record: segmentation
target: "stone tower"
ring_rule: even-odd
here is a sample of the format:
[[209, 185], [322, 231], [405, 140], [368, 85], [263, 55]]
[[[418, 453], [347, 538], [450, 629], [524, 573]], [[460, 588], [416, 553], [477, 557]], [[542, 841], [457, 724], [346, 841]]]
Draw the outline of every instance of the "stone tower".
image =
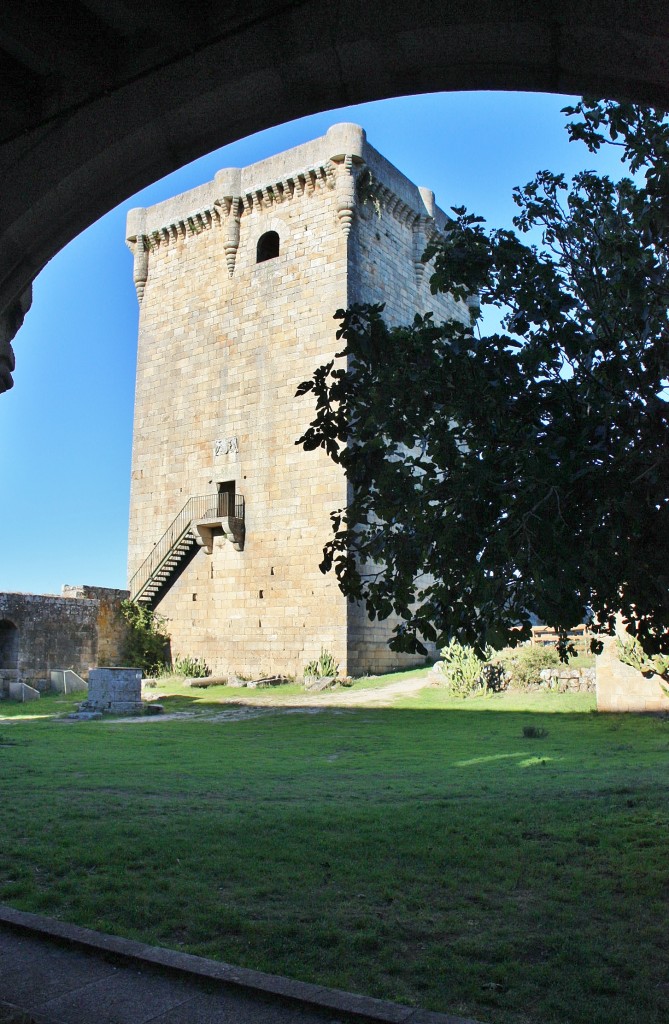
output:
[[336, 352], [334, 312], [354, 302], [384, 302], [389, 323], [409, 323], [417, 311], [433, 310], [437, 320], [468, 313], [447, 296], [431, 296], [421, 256], [432, 233], [443, 230], [447, 220], [430, 191], [416, 187], [367, 143], [363, 129], [356, 125], [339, 123], [318, 139], [245, 168], [220, 170], [214, 180], [168, 201], [129, 213], [127, 232], [140, 308], [129, 536], [130, 591], [167, 618], [173, 653], [203, 657], [214, 673], [296, 674], [324, 648], [332, 652], [343, 673], [378, 671], [412, 663], [386, 647], [394, 622], [370, 623], [362, 609], [345, 601], [332, 574], [322, 576], [318, 567], [330, 528], [329, 512], [346, 504], [346, 479], [320, 450], [306, 453], [294, 444], [313, 416], [309, 398], [295, 399], [296, 386]]

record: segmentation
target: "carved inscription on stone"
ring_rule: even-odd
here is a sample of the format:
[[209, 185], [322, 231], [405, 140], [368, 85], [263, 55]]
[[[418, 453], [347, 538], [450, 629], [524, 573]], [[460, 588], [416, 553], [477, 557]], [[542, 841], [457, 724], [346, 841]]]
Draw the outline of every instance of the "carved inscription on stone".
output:
[[214, 443], [214, 452], [216, 458], [224, 455], [235, 454], [239, 453], [238, 438], [235, 436], [229, 438], [217, 439]]

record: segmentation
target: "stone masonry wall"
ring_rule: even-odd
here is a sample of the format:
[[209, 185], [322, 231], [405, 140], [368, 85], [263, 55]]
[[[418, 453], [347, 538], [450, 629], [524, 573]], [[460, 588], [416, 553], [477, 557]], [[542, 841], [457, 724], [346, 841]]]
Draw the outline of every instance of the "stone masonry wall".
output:
[[[429, 284], [431, 269], [419, 260], [426, 247], [431, 226], [443, 231], [446, 217], [435, 205], [433, 193], [426, 189], [419, 189], [369, 145], [365, 152], [367, 170], [371, 175], [371, 187], [380, 203], [377, 208], [370, 202], [358, 206], [351, 236], [349, 255], [349, 304], [356, 302], [383, 303], [385, 321], [392, 326], [411, 324], [416, 313], [433, 312], [436, 323], [451, 317], [469, 318], [468, 310], [446, 294], [431, 295]], [[394, 653], [387, 645], [399, 620], [395, 615], [381, 621], [370, 621], [362, 605], [348, 604], [349, 671], [354, 675], [409, 667], [425, 660], [420, 656]], [[438, 650], [434, 644], [426, 643], [429, 658], [438, 658]]]
[[103, 657], [113, 661], [120, 657], [123, 637], [118, 612], [120, 601], [129, 595], [127, 591], [90, 587], [63, 587], [63, 596], [14, 593], [0, 593], [0, 625], [9, 623], [16, 629], [16, 664], [9, 667], [0, 663], [0, 696], [6, 696], [10, 680], [24, 682], [43, 692], [49, 688], [50, 670], [70, 668], [85, 679], [89, 669]]
[[618, 657], [616, 639], [612, 637], [603, 637], [603, 652], [596, 658], [596, 680], [597, 710], [609, 712], [669, 712], [669, 698], [659, 684], [664, 681], [655, 675], [647, 677], [631, 666], [620, 662]]
[[[156, 607], [167, 620], [174, 654], [202, 656], [215, 674], [233, 671], [243, 674], [295, 673], [325, 645], [346, 668], [346, 608], [331, 577], [323, 577], [318, 568], [331, 510], [345, 501], [345, 478], [320, 451], [304, 454], [294, 443], [311, 418], [309, 402], [295, 399], [295, 388], [335, 350], [333, 311], [346, 304], [346, 239], [338, 224], [336, 192], [306, 152], [296, 167], [255, 165], [247, 190], [252, 202], [242, 212], [232, 277], [226, 257], [227, 226], [214, 220], [198, 232], [160, 242], [151, 251], [141, 309], [132, 476], [129, 557], [131, 575], [189, 497], [216, 491], [217, 485], [231, 480], [246, 502], [246, 544], [239, 552], [224, 537], [215, 538], [211, 556], [200, 549]], [[259, 190], [289, 170], [311, 169], [293, 198], [279, 200]], [[280, 256], [257, 264], [256, 243], [266, 231], [276, 231], [280, 239]]]
[[97, 631], [98, 635], [97, 656], [97, 664], [101, 666], [123, 665], [124, 661], [124, 649], [127, 636], [127, 625], [121, 613], [121, 603], [129, 598], [129, 591], [125, 590], [90, 586], [86, 585], [73, 587], [65, 585], [62, 589], [62, 596], [68, 598], [77, 597], [97, 602]]
[[[81, 599], [65, 600], [61, 597], [14, 593], [1, 593], [0, 598], [0, 619], [12, 623], [18, 631], [18, 647], [17, 680], [28, 684], [43, 692], [48, 689], [50, 669], [71, 668], [79, 674], [87, 674], [89, 666], [95, 663], [97, 655], [97, 606], [95, 602]], [[2, 685], [3, 695], [7, 693], [8, 676]], [[6, 674], [0, 666], [0, 677]]]
[[[232, 481], [246, 502], [246, 542], [239, 552], [223, 537], [215, 537], [211, 556], [200, 547], [157, 603], [157, 612], [166, 617], [174, 654], [203, 657], [215, 674], [297, 674], [326, 647], [344, 672], [387, 669], [414, 660], [392, 654], [386, 646], [393, 622], [370, 623], [362, 610], [346, 604], [332, 574], [322, 575], [318, 568], [330, 528], [330, 512], [346, 504], [346, 481], [322, 451], [306, 453], [294, 444], [314, 414], [310, 398], [295, 399], [296, 387], [337, 351], [335, 311], [353, 301], [387, 301], [391, 321], [410, 321], [417, 310], [434, 309], [438, 319], [452, 309], [451, 301], [430, 296], [426, 277], [416, 269], [430, 223], [443, 229], [445, 214], [425, 208], [425, 195], [371, 148], [359, 127], [339, 124], [318, 140], [242, 170], [221, 170], [214, 181], [148, 210], [130, 211], [128, 226], [140, 311], [129, 540], [129, 576], [134, 573], [189, 498]], [[360, 207], [355, 188], [356, 174], [365, 166], [386, 183], [381, 218]], [[275, 259], [256, 263], [257, 239], [270, 230], [279, 233], [280, 253]]]

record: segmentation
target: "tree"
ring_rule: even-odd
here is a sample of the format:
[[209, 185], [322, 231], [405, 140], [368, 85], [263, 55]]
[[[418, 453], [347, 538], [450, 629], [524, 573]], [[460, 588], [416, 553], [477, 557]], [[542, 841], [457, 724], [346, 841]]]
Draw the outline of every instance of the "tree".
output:
[[356, 306], [338, 313], [343, 358], [321, 367], [297, 391], [315, 396], [316, 417], [298, 443], [309, 449], [320, 447], [345, 470], [351, 486], [348, 507], [335, 511], [321, 569], [335, 571], [341, 589], [352, 599], [364, 601], [371, 619], [396, 612], [403, 618], [390, 643], [395, 650], [424, 650], [421, 638], [443, 644], [453, 638], [482, 650], [528, 637], [531, 611], [561, 632], [593, 614], [599, 630], [612, 633], [618, 610], [647, 653], [669, 652], [669, 443], [667, 389], [669, 373], [669, 125], [664, 114], [622, 103], [585, 101], [566, 109], [571, 139], [583, 139], [592, 153], [603, 145], [616, 145], [631, 176], [616, 182], [586, 170], [570, 181], [544, 170], [513, 195], [519, 211], [513, 222], [520, 235], [541, 234], [537, 245], [508, 230], [485, 230], [482, 220], [459, 207], [446, 237], [433, 241], [422, 259], [433, 262], [431, 288], [464, 300], [473, 293], [503, 313], [501, 332], [482, 334], [479, 323], [435, 323], [429, 312], [407, 327], [390, 329], [383, 323], [383, 306]]
[[127, 664], [141, 668], [144, 675], [153, 676], [159, 674], [170, 663], [170, 637], [165, 628], [166, 620], [146, 606], [131, 600], [126, 600], [121, 603], [121, 612], [126, 624], [126, 634], [123, 653], [124, 659]]

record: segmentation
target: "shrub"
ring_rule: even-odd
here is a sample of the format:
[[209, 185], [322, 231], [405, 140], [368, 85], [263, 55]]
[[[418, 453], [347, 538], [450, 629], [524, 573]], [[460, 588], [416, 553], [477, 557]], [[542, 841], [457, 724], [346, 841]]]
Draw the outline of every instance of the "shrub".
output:
[[121, 611], [127, 627], [123, 653], [124, 660], [127, 665], [140, 668], [144, 676], [155, 676], [161, 673], [170, 660], [169, 649], [170, 637], [165, 628], [165, 620], [147, 607], [126, 599], [121, 604]]
[[332, 654], [322, 647], [320, 657], [306, 664], [304, 670], [304, 677], [308, 676], [317, 678], [332, 677], [337, 678], [339, 667]]
[[[669, 656], [663, 655], [647, 656], [638, 640], [631, 636], [624, 638], [617, 636], [617, 649], [618, 657], [621, 662], [634, 668], [646, 676], [656, 674], [669, 680]], [[666, 688], [660, 684], [665, 691], [666, 693]]]
[[464, 697], [486, 688], [483, 673], [484, 662], [478, 657], [473, 647], [461, 644], [454, 639], [440, 652], [443, 660], [435, 665], [435, 672], [443, 677], [445, 686], [453, 695]]
[[509, 685], [515, 688], [524, 690], [543, 683], [540, 673], [543, 668], [555, 667], [560, 664], [559, 657], [555, 648], [535, 645], [525, 645], [515, 648], [505, 648], [493, 655], [490, 663], [502, 666]]
[[529, 725], [523, 727], [523, 738], [529, 738], [538, 739], [544, 738], [548, 735], [548, 731], [546, 728]]
[[173, 674], [198, 679], [202, 679], [212, 674], [204, 659], [177, 655], [174, 659], [172, 667]]
[[493, 659], [482, 664], [481, 673], [485, 689], [489, 692], [496, 693], [504, 691], [509, 686], [509, 678], [504, 666]]

